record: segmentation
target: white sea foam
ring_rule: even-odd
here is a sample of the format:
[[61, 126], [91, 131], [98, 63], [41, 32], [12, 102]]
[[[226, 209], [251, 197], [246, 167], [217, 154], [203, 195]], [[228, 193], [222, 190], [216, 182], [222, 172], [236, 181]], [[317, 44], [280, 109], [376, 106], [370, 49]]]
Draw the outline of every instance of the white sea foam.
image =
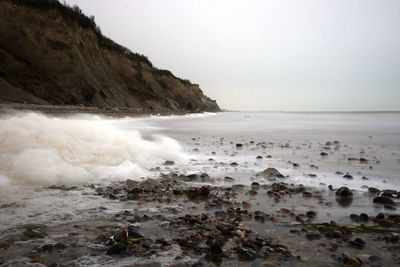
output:
[[48, 116], [36, 112], [7, 114], [0, 117], [0, 186], [7, 184], [61, 184], [91, 182], [127, 178], [135, 179], [146, 174], [146, 169], [160, 163], [165, 160], [184, 160], [185, 156], [179, 143], [172, 139], [161, 135], [153, 135], [146, 139], [141, 134], [135, 127], [135, 119], [129, 119], [130, 126], [126, 127], [125, 119], [111, 119], [98, 116], [84, 115], [65, 118]]

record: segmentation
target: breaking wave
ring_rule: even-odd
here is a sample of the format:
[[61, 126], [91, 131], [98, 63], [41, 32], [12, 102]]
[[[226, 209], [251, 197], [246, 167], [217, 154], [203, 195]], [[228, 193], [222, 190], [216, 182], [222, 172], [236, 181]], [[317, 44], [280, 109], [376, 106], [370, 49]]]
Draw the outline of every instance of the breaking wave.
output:
[[[143, 137], [138, 129], [133, 125], [126, 126], [126, 120], [105, 118], [93, 115], [79, 115], [68, 117], [55, 117], [33, 112], [11, 113], [0, 116], [0, 186], [11, 184], [35, 185], [40, 184], [64, 184], [94, 182], [102, 180], [113, 180], [125, 178], [137, 179], [146, 174], [146, 169], [161, 163], [165, 160], [184, 160], [185, 156], [182, 148], [178, 142], [168, 137], [160, 135], [153, 135], [147, 138]], [[135, 118], [129, 122], [135, 123]], [[119, 121], [124, 122], [120, 126]]]

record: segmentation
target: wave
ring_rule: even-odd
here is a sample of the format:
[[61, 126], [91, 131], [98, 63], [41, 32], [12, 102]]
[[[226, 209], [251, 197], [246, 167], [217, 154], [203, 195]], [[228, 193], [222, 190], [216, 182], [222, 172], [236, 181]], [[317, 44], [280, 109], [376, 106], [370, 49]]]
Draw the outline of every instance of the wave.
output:
[[[168, 137], [160, 135], [153, 135], [147, 138], [143, 137], [139, 130], [135, 130], [135, 125], [127, 126], [123, 119], [111, 119], [93, 115], [78, 115], [67, 117], [55, 117], [33, 112], [7, 114], [0, 116], [0, 185], [13, 184], [35, 185], [83, 183], [90, 182], [97, 182], [102, 180], [131, 179], [137, 179], [147, 174], [146, 169], [161, 163], [165, 160], [185, 160], [186, 158], [182, 148], [178, 142]], [[132, 124], [136, 123], [133, 118]], [[119, 121], [123, 122], [121, 127]]]

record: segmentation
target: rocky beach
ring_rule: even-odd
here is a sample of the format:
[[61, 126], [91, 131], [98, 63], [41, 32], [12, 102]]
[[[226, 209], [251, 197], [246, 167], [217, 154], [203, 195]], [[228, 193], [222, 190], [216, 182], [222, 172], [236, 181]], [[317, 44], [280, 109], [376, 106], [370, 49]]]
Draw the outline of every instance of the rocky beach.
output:
[[[8, 137], [13, 130], [13, 142], [3, 146], [1, 166], [2, 184], [0, 198], [0, 266], [254, 266], [394, 266], [399, 264], [400, 237], [399, 190], [400, 146], [398, 142], [400, 134], [398, 113], [241, 113], [229, 112], [131, 118], [115, 118], [93, 115], [62, 117], [28, 113], [2, 117], [2, 137]], [[75, 125], [83, 140], [87, 134], [95, 135], [97, 128], [116, 134], [115, 139], [128, 134], [126, 146], [135, 151], [140, 148], [128, 142], [149, 142], [139, 156], [133, 152], [111, 164], [108, 158], [87, 160], [84, 150], [76, 149], [80, 154], [68, 154], [72, 144], [54, 145], [63, 140], [54, 140], [50, 145], [62, 162], [45, 161], [48, 172], [32, 174], [25, 180], [19, 177], [18, 166], [24, 158], [10, 155], [27, 152], [23, 144], [24, 136], [35, 136], [35, 131], [18, 132], [24, 125], [27, 118], [45, 125], [49, 119], [58, 130]], [[116, 140], [112, 144], [102, 143], [105, 153], [127, 153]], [[88, 147], [99, 140], [98, 136], [79, 144]], [[52, 164], [61, 164], [66, 176], [61, 176]], [[79, 129], [81, 119], [95, 131]], [[71, 166], [84, 168], [90, 176], [83, 175]], [[52, 136], [51, 130], [39, 126], [37, 130]], [[140, 132], [140, 138], [134, 140], [129, 134], [133, 131]], [[124, 160], [137, 164], [136, 168], [129, 168]], [[165, 141], [157, 141], [153, 135], [163, 136]], [[108, 175], [92, 177], [101, 170]], [[39, 139], [33, 146], [45, 146]], [[68, 176], [75, 174], [81, 182]], [[152, 151], [152, 144], [161, 149]], [[165, 146], [167, 141], [176, 143]], [[92, 126], [88, 121], [97, 121]]]

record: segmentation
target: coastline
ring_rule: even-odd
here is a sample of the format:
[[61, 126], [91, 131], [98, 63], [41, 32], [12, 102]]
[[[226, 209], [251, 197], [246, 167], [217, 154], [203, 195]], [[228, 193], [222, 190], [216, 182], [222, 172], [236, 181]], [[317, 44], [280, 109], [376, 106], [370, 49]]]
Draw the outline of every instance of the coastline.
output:
[[[307, 124], [302, 124], [297, 128], [288, 128], [286, 124], [271, 129], [256, 118], [254, 122], [265, 128], [248, 127], [248, 114], [225, 114], [228, 116], [192, 117], [187, 116], [150, 121], [139, 119], [148, 127], [148, 132], [159, 130], [161, 134], [175, 138], [185, 144], [185, 149], [191, 152], [191, 160], [183, 165], [176, 162], [153, 162], [150, 170], [155, 176], [134, 177], [110, 181], [89, 182], [71, 185], [58, 184], [13, 188], [4, 193], [0, 201], [1, 222], [3, 226], [0, 232], [0, 263], [9, 266], [35, 264], [39, 266], [305, 266], [327, 265], [332, 266], [392, 266], [400, 263], [400, 224], [398, 188], [389, 182], [374, 186], [381, 181], [371, 174], [382, 173], [389, 165], [391, 172], [397, 168], [392, 162], [396, 160], [388, 149], [378, 150], [382, 143], [365, 150], [380, 138], [370, 139], [369, 133], [340, 135], [340, 141], [333, 141], [329, 126], [325, 131], [329, 134], [311, 136]], [[342, 199], [335, 193], [342, 186], [348, 186], [352, 196]], [[375, 198], [382, 194], [396, 203], [391, 205], [375, 203]], [[273, 120], [270, 115], [265, 118], [276, 127], [282, 119], [281, 114]], [[259, 174], [261, 166], [276, 168], [282, 175], [270, 170]], [[355, 177], [344, 177], [347, 173], [335, 174], [337, 170], [348, 171]], [[288, 142], [288, 132], [299, 138]], [[121, 126], [134, 125], [130, 130], [136, 129], [135, 120]], [[233, 132], [228, 126], [246, 130]], [[361, 162], [361, 156], [369, 159], [368, 164]], [[390, 140], [383, 139], [389, 144], [395, 144]], [[327, 156], [319, 155], [324, 150]], [[306, 128], [301, 134], [298, 129]], [[221, 120], [228, 124], [222, 126]], [[358, 156], [355, 160], [349, 156]], [[331, 181], [338, 182], [332, 186]]]
[[164, 116], [175, 115], [184, 115], [190, 113], [196, 113], [198, 112], [180, 111], [159, 111], [149, 110], [130, 108], [105, 108], [93, 107], [77, 106], [55, 105], [44, 105], [32, 104], [10, 103], [5, 104], [0, 102], [0, 114], [6, 112], [10, 110], [21, 111], [30, 111], [39, 112], [47, 114], [62, 115], [71, 115], [80, 113], [95, 114], [116, 117], [128, 116], [133, 117], [142, 117], [154, 115], [160, 115]]

